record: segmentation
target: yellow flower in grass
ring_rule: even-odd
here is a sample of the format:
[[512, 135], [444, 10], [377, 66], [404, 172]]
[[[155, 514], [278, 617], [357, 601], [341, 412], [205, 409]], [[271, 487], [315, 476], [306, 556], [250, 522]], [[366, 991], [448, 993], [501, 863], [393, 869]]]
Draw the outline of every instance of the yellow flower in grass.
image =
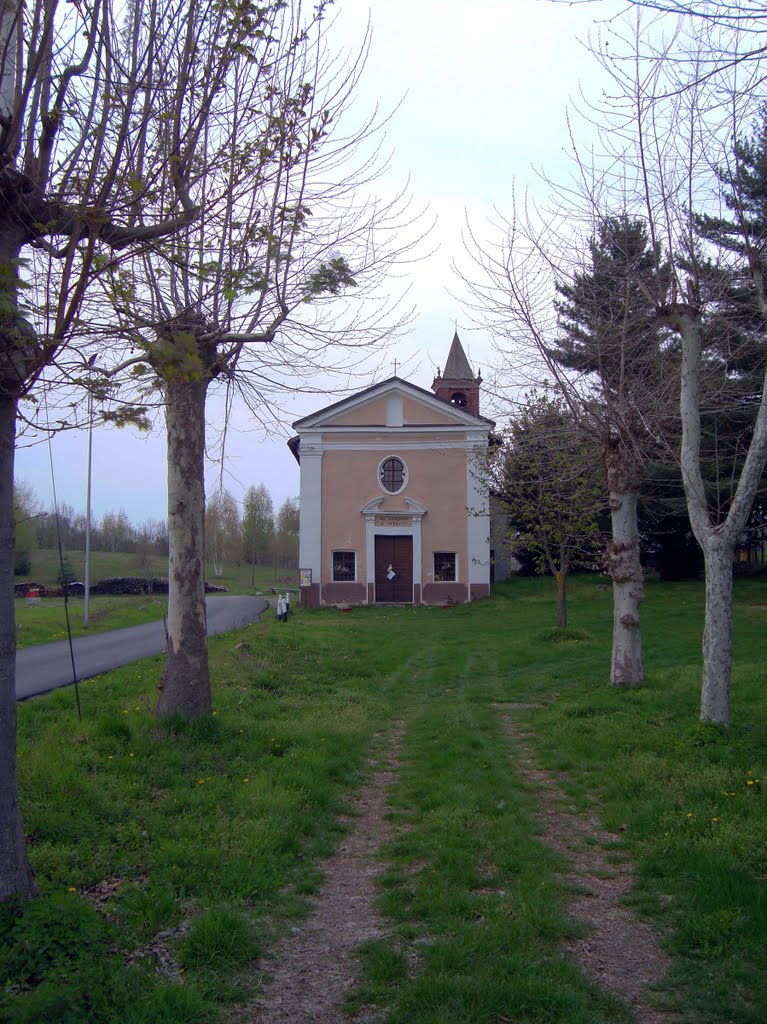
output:
[[67, 888], [69, 892], [77, 892], [76, 887], [72, 886], [71, 886]]

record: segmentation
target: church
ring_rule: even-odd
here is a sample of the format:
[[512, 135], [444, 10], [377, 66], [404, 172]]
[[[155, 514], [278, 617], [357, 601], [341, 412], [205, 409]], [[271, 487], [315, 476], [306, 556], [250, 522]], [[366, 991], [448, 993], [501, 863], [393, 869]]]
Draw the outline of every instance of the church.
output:
[[480, 376], [474, 375], [456, 331], [444, 369], [434, 379], [431, 392], [395, 376], [296, 421], [289, 446], [300, 467], [299, 571], [302, 607], [384, 603], [443, 605], [474, 600], [489, 595], [491, 566], [488, 488], [478, 467], [490, 441], [495, 423], [480, 415]]

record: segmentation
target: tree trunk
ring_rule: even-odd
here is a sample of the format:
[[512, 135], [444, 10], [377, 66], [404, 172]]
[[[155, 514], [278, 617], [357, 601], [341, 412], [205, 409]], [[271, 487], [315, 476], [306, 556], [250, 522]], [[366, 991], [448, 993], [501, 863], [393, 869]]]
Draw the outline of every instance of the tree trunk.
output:
[[15, 640], [14, 577], [14, 537], [13, 484], [16, 407], [16, 400], [4, 392], [0, 383], [0, 505], [0, 903], [15, 894], [27, 899], [37, 893], [33, 874], [27, 858], [25, 839], [22, 826], [18, 794], [16, 747]]
[[169, 590], [167, 628], [168, 632], [166, 661], [157, 709], [158, 716], [175, 712], [189, 718], [209, 714], [212, 708], [209, 676], [204, 581], [204, 464], [206, 379], [186, 381], [179, 378], [165, 382], [168, 475]]
[[700, 719], [728, 727], [732, 648], [732, 555], [735, 542], [745, 526], [767, 458], [767, 371], [764, 381], [761, 401], [749, 447], [730, 509], [724, 522], [716, 525], [710, 516], [700, 464], [701, 431], [700, 422], [700, 370], [702, 350], [702, 318], [699, 310], [691, 306], [680, 305], [672, 308], [666, 319], [679, 334], [682, 342], [680, 409], [682, 424], [681, 464], [688, 511], [693, 531], [704, 552], [706, 605], [703, 644], [703, 673]]
[[613, 583], [613, 638], [610, 682], [614, 685], [631, 685], [643, 682], [644, 676], [640, 621], [640, 607], [644, 597], [643, 574], [640, 557], [639, 533], [637, 516], [638, 492], [621, 485], [608, 468], [609, 503], [611, 512], [612, 536], [607, 553], [608, 567]]
[[705, 620], [703, 638], [703, 673], [700, 714], [700, 719], [729, 727], [729, 711], [732, 647], [732, 581], [733, 547], [722, 537], [714, 533], [709, 536], [704, 545], [705, 571]]
[[564, 629], [567, 625], [567, 604], [566, 597], [567, 571], [558, 571], [554, 573], [556, 583], [557, 593], [557, 622], [558, 628]]

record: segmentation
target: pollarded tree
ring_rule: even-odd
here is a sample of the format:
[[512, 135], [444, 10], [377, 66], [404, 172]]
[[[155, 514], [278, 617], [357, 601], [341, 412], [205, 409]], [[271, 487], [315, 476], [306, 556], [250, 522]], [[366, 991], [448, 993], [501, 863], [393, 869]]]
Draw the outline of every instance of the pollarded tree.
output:
[[[701, 719], [728, 726], [732, 649], [732, 558], [747, 522], [767, 459], [767, 379], [764, 356], [767, 310], [763, 267], [767, 251], [767, 223], [764, 187], [765, 135], [761, 127], [749, 143], [735, 142], [761, 102], [764, 78], [763, 47], [753, 48], [744, 62], [752, 29], [745, 6], [743, 25], [726, 25], [716, 39], [717, 51], [712, 61], [709, 24], [687, 17], [687, 33], [669, 38], [664, 59], [643, 59], [644, 45], [640, 22], [622, 50], [613, 45], [599, 57], [612, 78], [612, 94], [605, 94], [599, 109], [589, 111], [589, 123], [600, 125], [602, 167], [620, 168], [618, 179], [625, 198], [645, 219], [651, 236], [662, 241], [670, 268], [664, 288], [662, 277], [641, 283], [661, 322], [674, 332], [680, 353], [679, 402], [682, 432], [679, 456], [690, 523], [704, 554], [706, 588]], [[733, 391], [733, 376], [723, 366], [722, 336], [745, 340], [762, 368], [750, 393], [750, 443], [734, 453], [732, 485], [723, 504], [707, 486], [704, 462], [705, 435], [715, 414], [742, 413], [742, 398]], [[725, 383], [719, 408], [714, 407], [706, 376], [713, 370]], [[758, 325], [744, 313], [747, 305], [762, 312]], [[732, 321], [723, 334], [722, 322]], [[729, 206], [730, 216], [719, 212]], [[738, 291], [742, 301], [732, 302]]]
[[609, 491], [613, 533], [606, 564], [613, 580], [613, 641], [610, 682], [628, 686], [644, 679], [639, 610], [644, 595], [636, 509], [643, 468], [658, 447], [663, 424], [673, 417], [673, 374], [664, 373], [663, 335], [652, 304], [636, 285], [640, 268], [651, 281], [664, 276], [657, 249], [639, 223], [626, 213], [601, 212], [595, 205], [587, 213], [590, 230], [584, 239], [576, 219], [564, 210], [546, 220], [530, 210], [501, 224], [502, 241], [496, 246], [472, 239], [477, 270], [469, 284], [474, 294], [477, 316], [501, 339], [499, 373], [513, 388], [529, 382], [554, 387], [599, 454]]
[[601, 544], [597, 519], [604, 508], [604, 488], [594, 474], [595, 451], [576, 420], [560, 400], [534, 394], [529, 396], [502, 437], [502, 444], [494, 448], [489, 460], [492, 490], [508, 518], [513, 552], [515, 543], [535, 555], [538, 571], [550, 571], [557, 588], [557, 624], [561, 629], [567, 626], [567, 577], [574, 564], [594, 561]]
[[[702, 238], [732, 256], [728, 289], [721, 288], [721, 274], [717, 274], [717, 291], [712, 295], [706, 292], [711, 262], [703, 259], [691, 266], [684, 295], [674, 291], [656, 296], [659, 314], [678, 333], [682, 348], [681, 393], [680, 403], [682, 423], [681, 467], [691, 525], [704, 554], [706, 577], [706, 611], [703, 639], [704, 666], [700, 718], [724, 725], [729, 724], [730, 686], [732, 654], [732, 583], [733, 553], [746, 528], [767, 461], [767, 284], [764, 274], [767, 255], [767, 119], [749, 140], [736, 141], [731, 164], [718, 172], [730, 218], [704, 215], [695, 222]], [[738, 462], [732, 494], [724, 508], [711, 504], [702, 466], [701, 380], [707, 355], [707, 323], [730, 313], [737, 324], [741, 318], [743, 288], [749, 293], [762, 318], [757, 357], [758, 377], [750, 397], [754, 417], [748, 445]]]
[[607, 567], [614, 585], [611, 683], [624, 685], [638, 683], [644, 678], [639, 609], [644, 596], [638, 515], [640, 489], [648, 461], [659, 451], [658, 437], [668, 425], [672, 406], [663, 400], [670, 368], [663, 346], [664, 333], [653, 306], [639, 286], [640, 279], [653, 280], [663, 274], [658, 247], [650, 242], [644, 221], [623, 214], [602, 219], [588, 247], [589, 259], [567, 280], [557, 284], [559, 337], [548, 349], [549, 359], [589, 380], [592, 387], [576, 392], [566, 375], [558, 378], [585, 429], [591, 434], [601, 455], [609, 494], [612, 535], [607, 551]]
[[119, 252], [122, 257], [188, 224], [198, 215], [201, 192], [196, 154], [214, 115], [218, 95], [229, 80], [229, 67], [251, 34], [262, 9], [248, 2], [231, 6], [211, 0], [135, 0], [125, 5], [61, 3], [56, 0], [5, 1], [0, 6], [0, 391], [0, 901], [13, 894], [30, 895], [35, 889], [26, 857], [17, 796], [15, 749], [15, 639], [12, 567], [14, 545], [12, 495], [14, 444], [19, 401], [29, 393], [45, 367], [56, 360], [80, 322], [83, 297], [93, 279]]
[[[346, 127], [343, 118], [360, 70], [359, 61], [348, 66], [331, 56], [324, 37], [323, 2], [305, 18], [299, 2], [281, 4], [262, 31], [243, 43], [229, 70], [226, 86], [227, 104], [219, 107], [214, 125], [203, 136], [194, 171], [201, 190], [201, 215], [184, 233], [153, 245], [143, 256], [120, 262], [108, 279], [108, 309], [93, 312], [91, 326], [100, 319], [105, 333], [121, 333], [132, 352], [110, 372], [134, 372], [144, 384], [144, 397], [161, 396], [168, 443], [169, 608], [167, 654], [157, 713], [209, 714], [211, 706], [203, 580], [204, 465], [207, 395], [216, 384], [253, 396], [251, 407], [266, 416], [277, 392], [313, 386], [317, 374], [339, 364], [347, 370], [397, 326], [384, 301], [363, 307], [364, 288], [375, 288], [409, 244], [401, 197], [382, 201], [370, 193], [374, 162], [356, 149], [369, 141], [371, 126]], [[166, 197], [158, 190], [149, 203], [162, 212]], [[342, 303], [339, 297], [353, 289], [355, 299]]]

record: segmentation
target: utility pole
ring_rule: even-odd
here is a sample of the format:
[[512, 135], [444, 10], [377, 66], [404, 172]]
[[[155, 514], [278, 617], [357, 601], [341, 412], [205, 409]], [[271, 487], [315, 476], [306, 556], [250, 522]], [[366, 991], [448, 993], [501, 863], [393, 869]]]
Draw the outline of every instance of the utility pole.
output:
[[[90, 547], [92, 456], [93, 412], [93, 395], [90, 386], [90, 375], [89, 377], [88, 406], [88, 430], [86, 506], [85, 554], [84, 585], [84, 614], [83, 618], [84, 626], [88, 627], [89, 621], [90, 573]], [[89, 368], [92, 368], [95, 362], [95, 355], [89, 361]]]

